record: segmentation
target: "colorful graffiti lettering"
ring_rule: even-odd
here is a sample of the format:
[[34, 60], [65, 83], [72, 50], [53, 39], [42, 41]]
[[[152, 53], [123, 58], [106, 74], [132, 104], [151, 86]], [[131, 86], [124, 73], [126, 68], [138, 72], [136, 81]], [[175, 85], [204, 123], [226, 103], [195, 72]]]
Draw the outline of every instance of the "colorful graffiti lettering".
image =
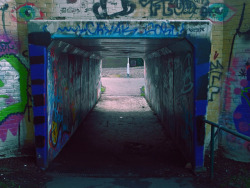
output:
[[[229, 59], [228, 68], [229, 70], [228, 75], [225, 81], [225, 90], [223, 98], [225, 98], [224, 107], [220, 117], [221, 121], [224, 121], [226, 126], [238, 132], [243, 135], [250, 136], [250, 65], [250, 57], [248, 49], [249, 49], [249, 31], [241, 32], [241, 27], [244, 16], [245, 4], [244, 4], [241, 17], [240, 22], [232, 41], [232, 46]], [[250, 162], [249, 153], [250, 143], [237, 137], [228, 135], [228, 133], [224, 133], [222, 137], [223, 142], [222, 143], [225, 148], [225, 155], [233, 159], [243, 161]]]
[[[63, 79], [64, 73], [61, 72], [66, 70], [60, 68], [60, 57], [57, 53], [57, 48], [53, 47], [49, 50], [48, 57], [48, 65], [47, 74], [48, 80], [47, 89], [48, 93], [47, 97], [48, 103], [48, 122], [49, 146], [50, 144], [49, 153], [49, 158], [52, 159], [56, 156], [63, 146], [68, 140], [70, 136], [71, 131], [68, 127], [68, 119], [67, 111], [64, 106], [65, 106], [64, 101], [68, 99], [68, 94], [69, 90], [65, 91], [63, 95], [60, 87], [64, 88], [67, 87], [68, 82]], [[63, 84], [60, 83], [63, 82]]]
[[[18, 23], [22, 23], [26, 24], [29, 21], [33, 19], [35, 20], [39, 20], [44, 19], [45, 15], [38, 7], [36, 7], [34, 3], [26, 2], [28, 3], [23, 4], [16, 8], [11, 10], [11, 16], [12, 20], [18, 22]], [[15, 16], [16, 14], [17, 16], [17, 17]]]
[[213, 4], [211, 4], [206, 8], [207, 7], [203, 7], [201, 10], [201, 16], [210, 20], [214, 23], [221, 23], [230, 21], [234, 16], [235, 15], [237, 10], [234, 8], [222, 3], [217, 3]]
[[[184, 24], [180, 24], [178, 28], [171, 24], [167, 22], [155, 23], [151, 22], [147, 23], [141, 23], [139, 27], [137, 26], [132, 26], [127, 22], [110, 23], [102, 22], [86, 22], [81, 27], [78, 23], [75, 27], [60, 27], [57, 29], [57, 33], [67, 33], [67, 35], [71, 34], [78, 37], [84, 36], [87, 37], [99, 36], [100, 37], [123, 37], [121, 36], [128, 37], [146, 37], [144, 36], [151, 37], [176, 37], [180, 36], [184, 34]], [[43, 28], [44, 32], [48, 32], [48, 26], [44, 24]], [[54, 36], [56, 35], [55, 33]]]
[[28, 98], [27, 97], [27, 86], [28, 72], [25, 66], [21, 62], [15, 55], [5, 55], [0, 57], [0, 71], [5, 71], [5, 75], [0, 75], [0, 88], [1, 86], [0, 93], [0, 130], [1, 132], [0, 137], [2, 141], [6, 140], [7, 132], [9, 129], [14, 136], [15, 136], [17, 132], [20, 121], [23, 119], [24, 115], [23, 115], [25, 110]]
[[240, 84], [243, 89], [237, 88], [235, 88], [234, 93], [237, 95], [241, 95], [241, 102], [234, 112], [234, 120], [235, 126], [238, 132], [247, 136], [249, 136], [250, 134], [250, 66], [247, 65], [249, 63], [246, 63], [247, 72], [247, 79], [245, 79], [241, 80]]
[[[100, 2], [95, 3], [93, 6], [93, 11], [97, 19], [111, 19], [118, 16], [123, 16], [128, 15], [134, 12], [136, 5], [128, 0], [120, 0], [121, 8], [121, 10], [118, 5], [115, 9], [112, 6], [113, 5], [117, 6], [117, 2], [115, 2], [115, 4], [112, 2], [107, 1], [109, 0], [100, 0]], [[114, 13], [112, 10], [112, 9], [116, 11]], [[101, 12], [98, 10], [101, 9]], [[112, 7], [111, 9], [110, 6]], [[111, 12], [110, 14], [108, 13]]]
[[52, 123], [51, 132], [51, 141], [53, 146], [56, 146], [58, 138], [58, 128], [57, 123], [53, 121]]

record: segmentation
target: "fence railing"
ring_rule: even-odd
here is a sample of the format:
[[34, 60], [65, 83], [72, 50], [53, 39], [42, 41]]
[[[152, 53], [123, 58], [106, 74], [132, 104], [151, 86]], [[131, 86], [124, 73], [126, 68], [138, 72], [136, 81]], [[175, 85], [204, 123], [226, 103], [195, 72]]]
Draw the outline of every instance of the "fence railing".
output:
[[250, 137], [244, 135], [232, 130], [220, 125], [205, 119], [204, 122], [211, 125], [211, 137], [210, 154], [210, 177], [212, 181], [214, 177], [214, 138], [215, 132], [214, 134], [215, 127], [219, 128], [219, 130], [222, 130], [231, 134], [235, 135], [235, 136], [250, 142]]

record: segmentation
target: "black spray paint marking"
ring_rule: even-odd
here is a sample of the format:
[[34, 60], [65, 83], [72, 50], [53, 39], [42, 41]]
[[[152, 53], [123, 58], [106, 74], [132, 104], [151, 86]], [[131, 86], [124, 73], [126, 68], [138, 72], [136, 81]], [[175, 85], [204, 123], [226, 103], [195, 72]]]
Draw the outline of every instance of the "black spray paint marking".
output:
[[[222, 65], [219, 61], [220, 60], [216, 60], [216, 63], [212, 62], [211, 61], [210, 72], [210, 84], [209, 89], [211, 89], [210, 97], [209, 97], [208, 101], [213, 101], [214, 99], [214, 95], [219, 93], [221, 88], [216, 85], [215, 83], [216, 79], [218, 81], [222, 80], [221, 79], [223, 66]], [[217, 55], [217, 52], [214, 54]]]
[[[15, 49], [15, 47], [12, 43], [11, 45], [11, 41], [5, 42], [6, 41], [1, 41], [0, 44], [0, 52], [10, 51]], [[9, 41], [8, 35], [6, 33], [6, 37]]]
[[229, 58], [228, 71], [229, 72], [231, 64], [232, 58], [233, 49], [236, 36], [239, 34], [241, 34], [240, 29], [244, 18], [245, 6], [246, 5], [244, 2], [243, 7], [240, 20], [238, 28], [237, 27], [236, 32], [233, 37], [231, 48], [230, 54]]
[[157, 16], [158, 14], [158, 10], [162, 9], [162, 15], [164, 16], [168, 16], [185, 14], [190, 14], [192, 18], [193, 14], [197, 14], [197, 10], [198, 8], [196, 4], [196, 3], [200, 3], [208, 5], [206, 0], [206, 4], [205, 1], [200, 1], [194, 0], [196, 1], [188, 0], [139, 0], [139, 4], [140, 3], [142, 7], [146, 7], [149, 3], [150, 5], [149, 9], [150, 13], [150, 16]]
[[246, 78], [247, 77], [247, 73], [246, 69], [241, 69], [238, 76]]
[[[107, 4], [108, 0], [100, 0], [100, 2], [94, 4], [93, 7], [93, 11], [97, 19], [111, 19], [118, 16], [124, 16], [133, 13], [136, 8], [136, 5], [128, 0], [121, 0], [121, 3], [123, 10], [119, 12], [113, 13], [115, 14], [108, 15], [107, 10]], [[100, 8], [100, 6], [102, 10], [101, 14], [98, 9]]]
[[5, 12], [9, 7], [9, 5], [8, 4], [4, 4], [4, 6], [2, 7], [0, 7], [0, 9], [2, 12], [2, 19], [3, 29], [6, 36], [8, 37], [5, 26]]

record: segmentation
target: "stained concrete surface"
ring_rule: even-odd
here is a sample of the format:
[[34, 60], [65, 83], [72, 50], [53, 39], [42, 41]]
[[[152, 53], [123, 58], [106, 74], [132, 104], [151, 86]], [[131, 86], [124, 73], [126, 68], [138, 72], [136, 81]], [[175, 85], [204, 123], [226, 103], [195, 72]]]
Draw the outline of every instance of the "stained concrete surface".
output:
[[[107, 86], [106, 94], [103, 95], [96, 106], [79, 128], [59, 155], [51, 164], [47, 172], [52, 176], [53, 180], [47, 184], [47, 188], [62, 187], [140, 187], [146, 188], [155, 187], [192, 187], [191, 180], [187, 177], [192, 175], [184, 169], [185, 161], [174, 144], [164, 133], [164, 131], [158, 119], [147, 103], [145, 99], [137, 94], [128, 96], [117, 96], [109, 94], [109, 82]], [[129, 81], [125, 79], [119, 81], [120, 85], [123, 85]], [[129, 94], [132, 89], [127, 89], [127, 93]], [[141, 85], [140, 82], [134, 85]]]

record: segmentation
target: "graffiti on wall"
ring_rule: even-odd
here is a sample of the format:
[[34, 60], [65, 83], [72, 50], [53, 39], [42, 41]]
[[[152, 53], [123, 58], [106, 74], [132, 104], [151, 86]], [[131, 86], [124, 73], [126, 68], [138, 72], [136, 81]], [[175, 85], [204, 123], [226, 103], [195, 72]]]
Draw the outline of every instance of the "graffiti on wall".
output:
[[[97, 101], [96, 97], [92, 102], [92, 96], [96, 96], [97, 87], [87, 87], [90, 85], [95, 86], [99, 85], [100, 80], [100, 60], [75, 54], [80, 50], [72, 46], [61, 41], [53, 41], [49, 48], [48, 52], [47, 77], [47, 117], [48, 131], [47, 129], [48, 139], [46, 141], [48, 144], [48, 155], [49, 161], [55, 158], [60, 151], [80, 124], [80, 123]], [[62, 53], [62, 49], [68, 48], [73, 54]]]
[[[88, 37], [92, 37], [96, 36], [101, 37], [143, 37], [147, 36], [148, 37], [177, 37], [185, 34], [184, 23], [179, 25], [178, 27], [168, 22], [159, 22], [154, 23], [154, 22], [141, 23], [137, 25], [132, 25], [128, 22], [122, 21], [114, 23], [100, 22], [90, 22], [82, 23], [82, 25], [78, 24], [75, 26], [69, 26], [59, 27], [54, 35], [57, 34], [64, 34], [71, 35], [79, 37], [83, 36]], [[53, 33], [49, 31], [49, 25], [43, 25], [43, 31]]]
[[54, 158], [65, 144], [68, 140], [70, 136], [79, 124], [83, 117], [81, 112], [81, 108], [85, 108], [81, 104], [81, 97], [83, 97], [81, 93], [81, 82], [83, 74], [82, 73], [82, 66], [86, 66], [86, 64], [82, 65], [83, 57], [65, 54], [60, 54], [57, 49], [56, 45], [50, 48], [49, 53], [47, 76], [48, 80], [47, 85], [47, 99], [48, 103], [47, 107], [48, 111], [48, 121], [49, 147], [49, 156], [50, 160]]
[[239, 95], [240, 95], [241, 102], [239, 104], [236, 108], [233, 115], [234, 119], [235, 126], [238, 132], [247, 136], [249, 136], [250, 134], [250, 57], [249, 57], [245, 65], [246, 67], [247, 76], [240, 81], [240, 88], [235, 88], [234, 90], [234, 94]]
[[0, 7], [1, 12], [2, 10], [2, 22], [4, 34], [7, 35], [6, 29], [5, 26], [5, 12], [9, 7], [9, 6], [6, 2], [2, 7]]
[[[233, 51], [232, 62], [228, 65], [230, 65], [228, 75], [225, 81], [224, 92], [224, 96], [225, 100], [223, 108], [224, 112], [221, 115], [220, 121], [228, 127], [235, 130], [243, 135], [250, 136], [250, 65], [250, 55], [249, 51], [250, 31], [246, 32], [236, 36], [233, 44], [238, 44], [233, 46]], [[225, 133], [223, 135], [223, 144], [227, 149], [227, 155], [228, 155], [237, 160], [250, 161], [249, 154], [250, 143], [234, 136], [229, 135]], [[239, 45], [240, 43], [240, 49]]]
[[158, 13], [161, 13], [163, 17], [164, 16], [168, 17], [175, 16], [181, 16], [186, 15], [190, 17], [191, 18], [195, 15], [199, 16], [203, 19], [208, 19], [212, 21], [214, 23], [220, 23], [227, 22], [233, 18], [237, 10], [234, 8], [223, 3], [215, 3], [209, 4], [211, 3], [207, 0], [139, 0], [140, 5], [143, 7], [149, 7], [150, 16], [158, 16]]
[[139, 0], [140, 5], [143, 7], [149, 7], [150, 16], [158, 16], [158, 12], [162, 12], [162, 16], [169, 16], [178, 15], [176, 16], [185, 15], [190, 15], [190, 17], [191, 17], [196, 14], [199, 14], [199, 11], [201, 7], [205, 7], [209, 5], [209, 1], [207, 0]]
[[77, 0], [67, 0], [68, 5], [69, 4], [73, 4], [77, 2]]
[[[26, 60], [22, 56], [18, 54], [20, 46], [20, 44], [17, 39], [17, 37], [12, 31], [16, 25], [17, 24], [13, 22], [6, 24], [5, 21], [10, 14], [5, 14], [10, 12], [12, 4], [9, 1], [4, 3], [2, 3], [0, 9], [2, 17], [2, 31], [0, 35], [0, 88], [1, 86], [0, 93], [0, 141], [8, 144], [6, 146], [14, 148], [15, 146], [8, 145], [9, 142], [5, 142], [8, 140], [7, 136], [10, 132], [13, 136], [17, 136], [17, 131], [24, 127], [25, 131], [24, 139], [32, 139], [34, 135], [30, 135], [32, 127], [31, 118], [32, 113], [30, 109], [30, 94], [29, 73], [28, 67]], [[20, 139], [19, 142], [20, 145]]]
[[7, 3], [0, 7], [0, 11], [2, 11], [2, 22], [3, 32], [5, 32], [0, 35], [0, 55], [2, 55], [6, 54], [11, 53], [15, 54], [18, 53], [18, 44], [17, 40], [12, 37], [8, 35], [6, 28], [5, 19], [5, 12], [8, 10], [9, 6]]
[[216, 50], [213, 57], [213, 61], [211, 62], [210, 63], [209, 84], [209, 90], [208, 97], [208, 101], [213, 101], [214, 99], [214, 95], [219, 94], [219, 93], [221, 89], [221, 83], [220, 83], [222, 75], [223, 69], [223, 67], [219, 60], [217, 59], [219, 55], [219, 54]]
[[237, 10], [234, 8], [225, 4], [221, 3], [213, 3], [215, 4], [211, 4], [207, 7], [205, 7], [205, 6], [201, 8], [201, 16], [202, 18], [206, 18], [210, 20], [214, 23], [221, 23], [230, 21], [234, 16], [235, 15]]
[[[162, 119], [164, 126], [175, 141], [182, 149], [182, 151], [187, 159], [191, 161], [193, 157], [194, 153], [194, 82], [194, 63], [191, 45], [182, 41], [178, 44], [181, 46], [185, 46], [185, 51], [177, 52], [176, 51], [172, 52], [166, 47], [150, 54], [146, 56], [146, 60], [145, 68], [147, 72], [147, 82], [146, 87], [147, 93], [146, 97], [151, 104], [153, 109], [155, 110]], [[154, 76], [157, 71], [160, 76]], [[180, 49], [176, 45], [174, 49]], [[154, 86], [162, 86], [164, 87], [162, 88]], [[171, 97], [164, 97], [169, 96]]]
[[15, 136], [17, 132], [20, 121], [24, 118], [24, 114], [26, 107], [28, 99], [27, 98], [27, 94], [28, 82], [27, 84], [28, 76], [28, 72], [25, 66], [21, 62], [19, 58], [12, 54], [8, 55], [4, 55], [0, 57], [0, 72], [6, 72], [0, 75], [0, 88], [1, 86], [0, 93], [0, 139], [4, 142], [6, 139], [8, 129]]
[[[193, 113], [194, 104], [193, 103], [194, 81], [193, 72], [194, 71], [193, 64], [193, 57], [191, 53], [186, 53], [186, 54], [182, 60], [174, 65], [174, 84], [175, 82], [174, 91], [175, 92], [174, 107], [175, 113], [177, 113], [175, 126], [177, 131], [179, 135], [178, 134], [179, 143], [183, 143], [185, 145], [185, 149], [189, 156], [190, 159], [192, 155], [192, 151], [194, 150], [193, 139], [193, 123], [194, 125], [193, 118], [194, 114]], [[178, 125], [183, 125], [181, 126]]]
[[60, 14], [62, 15], [63, 14], [72, 13], [77, 14], [81, 12], [81, 9], [76, 7], [62, 7], [60, 10]]
[[[48, 54], [48, 58], [47, 81], [47, 97], [48, 103], [47, 107], [48, 113], [48, 129], [50, 150], [49, 154], [51, 159], [59, 152], [62, 146], [66, 143], [69, 138], [70, 130], [67, 129], [67, 117], [69, 116], [64, 115], [63, 104], [63, 102], [64, 98], [68, 96], [68, 89], [65, 89], [63, 97], [62, 92], [59, 88], [60, 84], [60, 81], [62, 72], [60, 71], [66, 70], [67, 73], [67, 69], [63, 69], [58, 66], [59, 61], [60, 61], [59, 57], [56, 53], [55, 47], [52, 47], [49, 52]], [[63, 86], [64, 88], [68, 88], [68, 82], [64, 82]]]
[[34, 19], [35, 20], [39, 20], [44, 19], [45, 15], [34, 3], [27, 2], [27, 3], [21, 5], [16, 8], [13, 8], [11, 11], [11, 17], [12, 21], [14, 21], [20, 23], [25, 23], [25, 24], [29, 21]]
[[[222, 115], [225, 118], [224, 123], [229, 126], [234, 124], [234, 127], [238, 132], [247, 136], [250, 136], [250, 78], [250, 69], [249, 65], [250, 61], [250, 56], [244, 64], [242, 60], [238, 57], [233, 59], [232, 66], [230, 69], [230, 78], [227, 78], [226, 82], [225, 91], [225, 96], [226, 100], [225, 103], [225, 107], [226, 113]], [[232, 151], [240, 151], [244, 150], [250, 152], [250, 142], [245, 141], [232, 135], [226, 134], [225, 135], [226, 142], [225, 143], [227, 147]], [[237, 67], [241, 70], [246, 70], [246, 76], [237, 75], [237, 70], [232, 70]], [[245, 69], [241, 68], [242, 64]]]
[[119, 1], [111, 0], [100, 0], [100, 2], [95, 3], [93, 6], [93, 11], [97, 19], [110, 19], [114, 18], [118, 16], [125, 16], [130, 14], [133, 13], [136, 8], [136, 5], [132, 2], [129, 1], [131, 0], [117, 0]]
[[9, 54], [17, 54], [18, 52], [18, 46], [19, 46], [18, 42], [14, 38], [4, 34], [2, 35], [0, 35], [0, 55]]

